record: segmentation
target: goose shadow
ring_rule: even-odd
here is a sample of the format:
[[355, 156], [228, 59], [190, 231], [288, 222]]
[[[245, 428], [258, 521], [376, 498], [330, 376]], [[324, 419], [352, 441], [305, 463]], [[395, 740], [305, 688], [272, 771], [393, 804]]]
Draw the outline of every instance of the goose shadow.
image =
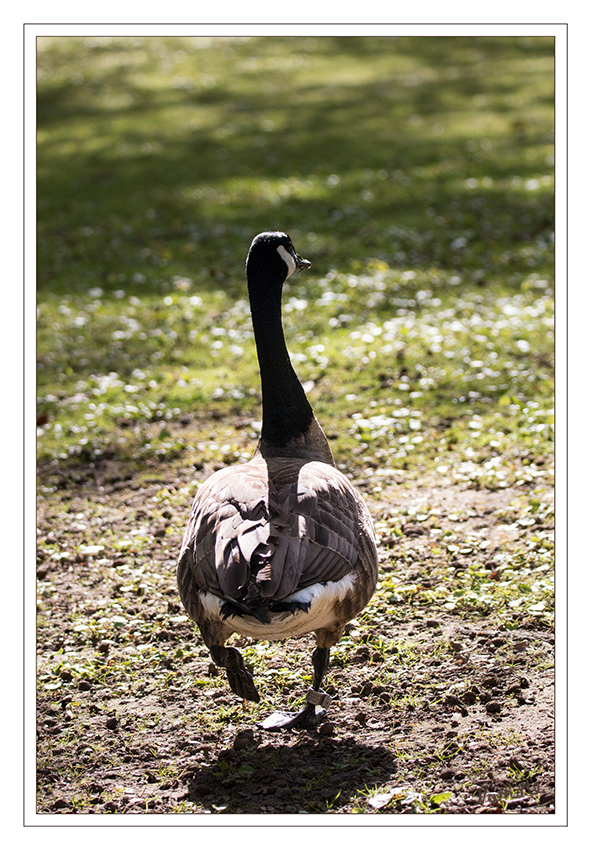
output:
[[263, 738], [237, 736], [233, 748], [222, 751], [210, 765], [199, 767], [184, 776], [187, 786], [186, 800], [228, 814], [235, 813], [327, 813], [338, 799], [339, 809], [359, 795], [394, 778], [396, 771], [395, 755], [381, 745], [360, 744], [352, 737], [337, 739], [311, 734], [301, 738], [294, 744], [268, 742]]

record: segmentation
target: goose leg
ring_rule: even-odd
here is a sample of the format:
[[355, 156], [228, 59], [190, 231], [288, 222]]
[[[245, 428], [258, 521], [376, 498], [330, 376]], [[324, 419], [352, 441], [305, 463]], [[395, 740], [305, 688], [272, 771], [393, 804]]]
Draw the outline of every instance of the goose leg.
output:
[[329, 696], [320, 690], [321, 683], [329, 665], [330, 648], [317, 646], [312, 655], [312, 660], [314, 672], [313, 687], [307, 693], [305, 707], [299, 713], [275, 712], [257, 725], [268, 731], [282, 731], [297, 727], [302, 728], [308, 728], [316, 724], [326, 716], [326, 709], [323, 704], [327, 706], [331, 700]]
[[246, 669], [243, 659], [239, 651], [232, 647], [226, 647], [222, 645], [212, 645], [209, 650], [213, 660], [217, 665], [226, 669], [227, 676], [230, 687], [233, 692], [244, 699], [258, 703], [261, 700], [251, 675]]

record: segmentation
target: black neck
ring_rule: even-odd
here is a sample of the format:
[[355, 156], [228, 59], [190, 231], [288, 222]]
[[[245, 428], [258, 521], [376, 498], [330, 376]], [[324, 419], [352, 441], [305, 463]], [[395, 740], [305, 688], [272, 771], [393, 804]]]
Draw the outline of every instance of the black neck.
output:
[[261, 440], [276, 446], [284, 446], [307, 432], [314, 418], [312, 409], [307, 399], [303, 388], [291, 364], [284, 337], [281, 318], [281, 286], [262, 287], [249, 279], [249, 291], [254, 333], [260, 369], [263, 407]]

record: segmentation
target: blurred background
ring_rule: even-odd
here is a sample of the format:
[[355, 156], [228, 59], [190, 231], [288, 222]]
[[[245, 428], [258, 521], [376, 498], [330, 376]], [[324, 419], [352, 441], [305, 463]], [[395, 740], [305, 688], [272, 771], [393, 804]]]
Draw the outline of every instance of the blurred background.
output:
[[95, 285], [108, 289], [158, 288], [171, 275], [191, 275], [202, 286], [240, 287], [245, 254], [252, 237], [263, 229], [287, 229], [303, 254], [313, 255], [316, 270], [360, 268], [375, 259], [393, 268], [438, 268], [462, 271], [470, 281], [484, 276], [515, 284], [534, 267], [546, 273], [550, 267], [553, 224], [553, 38], [404, 37], [110, 38], [39, 38], [38, 81], [39, 292], [82, 292]]

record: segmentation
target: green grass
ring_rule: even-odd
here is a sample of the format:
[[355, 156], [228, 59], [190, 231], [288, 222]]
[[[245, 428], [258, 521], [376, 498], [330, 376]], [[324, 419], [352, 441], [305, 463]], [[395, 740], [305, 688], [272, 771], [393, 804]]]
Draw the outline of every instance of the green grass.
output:
[[[58, 466], [71, 462], [170, 460], [196, 452], [201, 461], [235, 462], [248, 456], [260, 414], [258, 379], [242, 268], [251, 237], [262, 228], [286, 228], [314, 268], [285, 287], [285, 316], [289, 346], [302, 379], [315, 383], [310, 395], [342, 461], [368, 455], [386, 467], [454, 463], [458, 479], [489, 488], [532, 479], [532, 463], [548, 461], [552, 422], [552, 215], [552, 40], [511, 38], [269, 38], [235, 40], [41, 38], [39, 56], [38, 414], [40, 459]], [[184, 416], [198, 420], [200, 435], [190, 447], [175, 424]], [[235, 417], [254, 420], [246, 432], [233, 429]], [[214, 414], [221, 427], [202, 420]], [[527, 468], [514, 455], [527, 453]]]
[[[199, 38], [40, 38], [38, 57], [38, 426], [39, 492], [57, 533], [39, 538], [38, 561], [73, 566], [84, 581], [86, 563], [94, 583], [88, 605], [73, 599], [61, 575], [40, 571], [38, 610], [40, 635], [60, 616], [64, 643], [40, 660], [39, 689], [59, 702], [66, 681], [106, 683], [115, 695], [137, 695], [139, 686], [174, 702], [176, 692], [226, 688], [225, 680], [207, 676], [190, 633], [177, 637], [173, 654], [159, 642], [158, 632], [184, 626], [173, 586], [174, 563], [194, 486], [187, 486], [193, 465], [201, 470], [249, 459], [260, 428], [260, 388], [244, 278], [244, 261], [252, 236], [264, 229], [286, 229], [313, 268], [285, 286], [284, 317], [289, 350], [338, 461], [380, 509], [374, 515], [382, 568], [377, 594], [333, 653], [326, 686], [341, 691], [351, 651], [363, 646], [382, 660], [372, 670], [372, 682], [392, 690], [394, 708], [436, 700], [437, 663], [455, 654], [446, 637], [429, 644], [430, 676], [397, 694], [400, 675], [424, 662], [422, 638], [384, 640], [372, 626], [448, 612], [467, 622], [484, 619], [508, 636], [504, 664], [518, 656], [509, 633], [525, 621], [552, 628], [553, 354], [553, 40], [548, 38]], [[472, 527], [470, 509], [447, 516], [436, 505], [408, 503], [404, 495], [414, 486], [440, 481], [492, 495], [511, 488], [510, 503], [494, 514], [494, 528], [525, 532], [515, 545], [499, 544], [491, 564], [487, 551], [487, 531]], [[261, 686], [262, 704], [250, 709], [253, 720], [269, 710], [266, 695], [287, 708], [301, 703], [301, 680], [310, 674], [309, 649], [298, 645], [287, 659], [261, 644], [242, 648]], [[445, 793], [417, 773], [417, 784], [398, 791], [382, 810], [434, 812], [445, 806]], [[141, 508], [109, 498], [95, 503], [77, 487], [132, 482], [147, 492]], [[189, 720], [215, 732], [244, 717], [244, 707], [211, 704]], [[417, 552], [401, 545], [408, 524], [422, 528], [429, 548]], [[367, 801], [382, 789], [370, 780], [356, 801], [357, 811], [374, 811]], [[111, 530], [111, 519], [128, 523], [129, 534]], [[80, 734], [75, 705], [67, 734]], [[339, 809], [339, 799], [322, 800], [324, 810]], [[416, 572], [420, 559], [429, 565], [428, 576]], [[310, 798], [322, 792], [311, 780]]]
[[[501, 295], [489, 291], [473, 296], [433, 295], [434, 290], [404, 291], [410, 298], [393, 299], [390, 293], [399, 291], [399, 273], [391, 272], [294, 284], [286, 294], [287, 339], [301, 378], [314, 386], [309, 395], [340, 459], [368, 454], [383, 467], [415, 468], [426, 461], [440, 467], [460, 458], [454, 477], [492, 488], [533, 480], [551, 454], [553, 423], [552, 382], [552, 302], [548, 290]], [[246, 304], [220, 295], [197, 306], [190, 303], [198, 296], [166, 296], [163, 310], [154, 305], [51, 297], [39, 306], [39, 443], [41, 460], [63, 461], [78, 458], [87, 463], [110, 457], [164, 459], [177, 457], [188, 449], [182, 432], [172, 427], [185, 416], [201, 424], [206, 410], [223, 422], [220, 428], [204, 424], [197, 448], [201, 461], [222, 459], [224, 463], [245, 460], [256, 437], [260, 405], [258, 378]], [[233, 426], [237, 417], [250, 419], [239, 443]], [[385, 303], [370, 307], [368, 293], [378, 293]], [[414, 306], [392, 311], [393, 300]]]
[[94, 38], [41, 38], [39, 53], [39, 290], [83, 293], [92, 286], [134, 294], [162, 291], [175, 275], [191, 277], [200, 289], [221, 287], [235, 295], [240, 289], [245, 248], [255, 232], [277, 226], [287, 228], [304, 254], [312, 256], [316, 274], [324, 269], [355, 270], [375, 258], [395, 268], [462, 270], [469, 280], [520, 280], [535, 267], [542, 275], [551, 273], [553, 142], [553, 40], [549, 38], [272, 38], [230, 40]]

